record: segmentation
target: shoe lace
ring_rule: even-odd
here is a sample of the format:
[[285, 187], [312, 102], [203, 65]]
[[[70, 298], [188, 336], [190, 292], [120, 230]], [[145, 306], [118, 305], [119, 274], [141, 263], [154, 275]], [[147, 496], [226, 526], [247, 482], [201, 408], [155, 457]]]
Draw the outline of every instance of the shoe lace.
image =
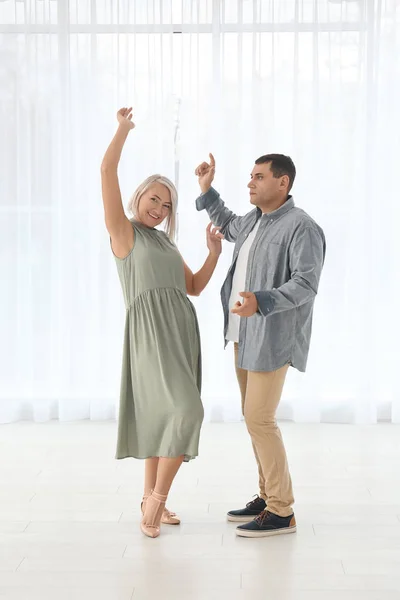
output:
[[263, 510], [254, 520], [259, 526], [261, 526], [265, 523], [263, 522], [267, 520], [270, 518], [270, 514], [267, 510]]
[[251, 509], [257, 504], [260, 502], [261, 498], [257, 495], [255, 498], [248, 503], [246, 504], [246, 508], [250, 508]]

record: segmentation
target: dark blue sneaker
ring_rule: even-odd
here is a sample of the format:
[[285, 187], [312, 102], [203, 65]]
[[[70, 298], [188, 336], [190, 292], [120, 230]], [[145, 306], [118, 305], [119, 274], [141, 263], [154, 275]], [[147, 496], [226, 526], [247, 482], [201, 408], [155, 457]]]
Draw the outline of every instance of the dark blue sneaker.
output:
[[243, 537], [264, 537], [289, 533], [294, 533], [296, 530], [296, 522], [294, 514], [287, 517], [281, 517], [272, 513], [267, 510], [265, 510], [252, 521], [244, 525], [237, 527], [236, 534]]
[[248, 523], [252, 519], [259, 515], [262, 511], [266, 509], [266, 502], [261, 497], [257, 496], [255, 499], [247, 503], [246, 507], [242, 509], [229, 511], [227, 514], [228, 521], [237, 522], [243, 522]]

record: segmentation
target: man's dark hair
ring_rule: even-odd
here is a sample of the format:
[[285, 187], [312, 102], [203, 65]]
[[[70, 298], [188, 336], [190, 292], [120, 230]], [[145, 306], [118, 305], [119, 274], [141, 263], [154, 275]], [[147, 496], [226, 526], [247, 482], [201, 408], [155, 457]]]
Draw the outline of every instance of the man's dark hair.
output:
[[268, 154], [262, 156], [255, 161], [255, 164], [259, 164], [270, 163], [270, 168], [273, 174], [273, 178], [279, 178], [285, 175], [289, 177], [288, 193], [291, 189], [296, 176], [296, 169], [292, 159], [288, 156], [281, 154]]

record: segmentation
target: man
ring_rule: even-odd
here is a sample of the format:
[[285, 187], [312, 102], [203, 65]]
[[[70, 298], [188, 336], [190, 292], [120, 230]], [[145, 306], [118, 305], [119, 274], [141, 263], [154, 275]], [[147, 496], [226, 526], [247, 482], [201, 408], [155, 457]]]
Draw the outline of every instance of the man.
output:
[[256, 160], [248, 185], [251, 203], [256, 207], [244, 216], [237, 216], [227, 208], [216, 190], [211, 187], [215, 171], [215, 159], [210, 153], [210, 163], [203, 162], [196, 170], [202, 194], [195, 203], [198, 210], [206, 209], [211, 221], [220, 228], [226, 240], [235, 243], [232, 263], [221, 291], [225, 322], [224, 329], [225, 347], [229, 341], [234, 343], [235, 365], [242, 398], [242, 410], [252, 442], [259, 473], [259, 495], [242, 509], [229, 511], [227, 520], [245, 523], [236, 529], [237, 535], [245, 537], [257, 537], [296, 532], [296, 523], [292, 506], [294, 502], [291, 479], [282, 437], [276, 422], [276, 413], [289, 366], [305, 371], [310, 342], [313, 306], [325, 257], [325, 239], [323, 231], [307, 213], [296, 207], [290, 192], [297, 172], [291, 158], [280, 154], [265, 155]]

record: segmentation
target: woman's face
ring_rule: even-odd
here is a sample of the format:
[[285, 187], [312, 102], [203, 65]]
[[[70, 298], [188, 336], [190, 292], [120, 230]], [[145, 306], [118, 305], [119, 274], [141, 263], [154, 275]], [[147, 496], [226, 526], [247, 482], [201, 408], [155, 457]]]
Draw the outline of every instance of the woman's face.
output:
[[172, 207], [171, 199], [169, 190], [163, 184], [156, 182], [149, 186], [149, 187], [140, 198], [136, 218], [145, 226], [153, 228], [161, 224], [170, 213], [171, 213]]

